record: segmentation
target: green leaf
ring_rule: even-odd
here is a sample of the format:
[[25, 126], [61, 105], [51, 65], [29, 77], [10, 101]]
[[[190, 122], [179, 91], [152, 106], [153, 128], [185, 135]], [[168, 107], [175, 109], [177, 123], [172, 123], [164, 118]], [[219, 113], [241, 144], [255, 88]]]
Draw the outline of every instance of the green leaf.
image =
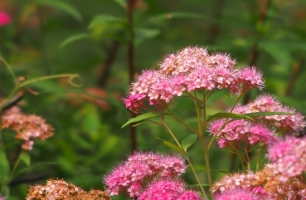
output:
[[159, 30], [155, 29], [136, 29], [135, 32], [135, 44], [137, 45], [141, 43], [143, 41], [147, 39], [150, 39], [157, 36], [160, 32]]
[[23, 151], [20, 155], [20, 159], [28, 166], [30, 166], [30, 157], [28, 153], [24, 152]]
[[186, 153], [187, 151], [187, 149], [196, 142], [197, 138], [197, 135], [195, 134], [191, 134], [188, 136], [184, 139], [183, 138], [182, 145], [182, 146]]
[[160, 115], [162, 114], [158, 113], [154, 113], [151, 112], [143, 114], [137, 116], [137, 117], [129, 119], [121, 128], [122, 128], [132, 123], [137, 122], [150, 118]]
[[180, 147], [175, 144], [172, 143], [164, 140], [160, 138], [156, 137], [156, 139], [163, 141], [164, 144], [176, 151], [184, 156], [186, 156], [186, 154], [184, 150]]
[[250, 117], [266, 116], [281, 115], [291, 115], [295, 113], [287, 112], [253, 112], [255, 113], [251, 113], [243, 114]]
[[111, 23], [117, 22], [126, 23], [126, 21], [127, 20], [123, 19], [109, 15], [97, 15], [91, 22], [89, 26], [89, 29], [91, 29], [97, 26], [103, 24], [112, 22]]
[[75, 8], [61, 0], [36, 0], [37, 3], [41, 5], [51, 7], [64, 11], [69, 14], [73, 16], [73, 17], [79, 21], [82, 21], [82, 17], [81, 15]]
[[220, 119], [228, 118], [239, 119], [245, 119], [254, 120], [251, 117], [245, 114], [244, 115], [240, 114], [232, 113], [222, 112], [218, 112], [220, 113], [217, 113], [208, 117], [207, 122], [214, 121]]
[[81, 39], [87, 38], [91, 35], [84, 33], [80, 34], [79, 34], [71, 36], [67, 38], [60, 44], [60, 48], [62, 48], [67, 45], [73, 42]]
[[6, 184], [7, 180], [9, 176], [10, 170], [10, 166], [8, 160], [4, 151], [0, 150], [0, 185], [2, 185]]
[[126, 8], [127, 7], [126, 0], [112, 0], [114, 1], [118, 4], [124, 8]]
[[193, 18], [208, 19], [213, 20], [213, 18], [211, 18], [201, 15], [192, 13], [182, 12], [173, 12], [175, 13], [170, 13], [162, 14], [152, 17], [148, 20], [151, 22], [156, 22], [160, 21], [169, 20], [175, 18]]

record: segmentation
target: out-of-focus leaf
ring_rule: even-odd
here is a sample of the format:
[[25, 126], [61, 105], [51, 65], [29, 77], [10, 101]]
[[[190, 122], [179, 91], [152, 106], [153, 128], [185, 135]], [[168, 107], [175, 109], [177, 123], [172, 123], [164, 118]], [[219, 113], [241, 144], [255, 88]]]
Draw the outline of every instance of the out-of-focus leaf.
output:
[[141, 43], [143, 41], [147, 39], [149, 39], [157, 36], [160, 32], [159, 30], [155, 29], [137, 29], [135, 32], [135, 44], [137, 45]]
[[263, 49], [265, 51], [269, 54], [279, 63], [286, 68], [288, 68], [291, 60], [290, 51], [287, 46], [283, 43], [269, 42], [263, 41], [259, 43], [259, 48]]
[[238, 119], [246, 119], [253, 120], [250, 116], [239, 114], [224, 112], [220, 112], [218, 113], [217, 113], [208, 117], [207, 122], [210, 122], [215, 120], [227, 118]]
[[185, 151], [186, 153], [187, 151], [187, 149], [196, 142], [197, 139], [197, 135], [195, 134], [190, 134], [190, 135], [186, 137], [186, 138], [182, 140], [182, 144], [181, 142], [183, 148]]
[[175, 144], [172, 143], [164, 140], [160, 138], [156, 137], [156, 139], [163, 141], [164, 144], [176, 151], [184, 156], [186, 156], [186, 154], [184, 150]]
[[10, 170], [10, 168], [8, 160], [4, 151], [0, 150], [0, 185], [1, 185], [5, 184], [9, 176]]
[[143, 114], [137, 116], [137, 117], [129, 119], [121, 128], [122, 128], [132, 123], [137, 122], [150, 118], [160, 115], [162, 114], [158, 113], [154, 113], [151, 112]]
[[123, 19], [109, 15], [99, 15], [95, 17], [91, 22], [89, 26], [89, 29], [91, 29], [99, 25], [107, 23], [113, 23], [115, 22], [126, 23], [126, 21], [127, 20]]
[[126, 0], [112, 0], [124, 8], [126, 8], [127, 7]]
[[175, 13], [171, 13], [161, 14], [150, 18], [148, 22], [160, 22], [165, 20], [169, 20], [175, 18], [193, 18], [208, 19], [213, 20], [215, 19], [211, 18], [201, 15], [192, 13], [180, 12], [173, 12]]
[[67, 45], [73, 42], [81, 39], [87, 38], [91, 35], [84, 33], [80, 34], [79, 34], [71, 36], [67, 38], [60, 44], [60, 48], [62, 48]]
[[39, 5], [51, 7], [62, 10], [71, 15], [76, 19], [80, 21], [82, 21], [82, 17], [81, 15], [75, 8], [61, 0], [36, 0], [35, 3], [36, 1]]
[[30, 157], [28, 153], [26, 152], [22, 152], [20, 155], [20, 159], [28, 166], [30, 166]]

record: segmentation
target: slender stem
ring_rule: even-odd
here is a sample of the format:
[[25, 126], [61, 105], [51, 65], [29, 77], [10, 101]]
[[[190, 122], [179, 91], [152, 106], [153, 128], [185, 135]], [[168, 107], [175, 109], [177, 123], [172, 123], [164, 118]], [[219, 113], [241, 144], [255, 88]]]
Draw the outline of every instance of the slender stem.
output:
[[[186, 152], [185, 153], [184, 157], [186, 158], [186, 159], [191, 168], [194, 175], [197, 181], [202, 192], [206, 199], [208, 199], [205, 191], [203, 187], [202, 188], [202, 183], [201, 183], [197, 174], [188, 156]], [[179, 146], [183, 151], [183, 149], [181, 145], [169, 127], [162, 118], [162, 124], [167, 130], [176, 143], [178, 147]]]
[[11, 74], [12, 77], [14, 82], [15, 87], [19, 86], [18, 85], [18, 82], [14, 73], [11, 66], [0, 56], [0, 62], [1, 60], [8, 69]]

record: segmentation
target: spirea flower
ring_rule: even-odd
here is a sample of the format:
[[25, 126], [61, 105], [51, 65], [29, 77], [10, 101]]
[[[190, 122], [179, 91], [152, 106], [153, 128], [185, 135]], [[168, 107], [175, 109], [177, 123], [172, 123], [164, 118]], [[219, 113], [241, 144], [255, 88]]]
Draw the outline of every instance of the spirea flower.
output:
[[291, 176], [292, 177], [299, 175], [304, 171], [306, 171], [306, 138], [301, 138], [289, 137], [284, 140], [274, 144], [269, 147], [268, 152], [268, 157], [275, 165], [275, 174], [279, 174], [280, 176], [280, 180], [284, 182], [288, 180]]
[[216, 194], [214, 199], [217, 200], [265, 200], [263, 199], [267, 200], [266, 196], [264, 195], [255, 194], [252, 192], [248, 190], [244, 189], [236, 189], [234, 190], [228, 190], [222, 193]]
[[129, 93], [127, 97], [123, 99], [126, 107], [136, 113], [145, 108], [146, 103], [156, 106], [161, 106], [172, 101], [176, 96], [180, 96], [185, 92], [196, 90], [228, 89], [232, 93], [240, 93], [252, 88], [262, 88], [264, 84], [261, 72], [257, 71], [255, 67], [243, 68], [235, 68], [234, 66], [236, 62], [226, 54], [217, 53], [212, 55], [209, 54], [206, 49], [198, 47], [186, 47], [175, 54], [171, 54], [165, 57], [163, 61], [159, 64], [160, 68], [157, 70], [149, 70], [143, 71], [141, 75], [137, 76], [137, 80], [132, 84]]
[[26, 198], [26, 200], [47, 199], [62, 199], [85, 200], [83, 199], [90, 200], [98, 199], [103, 200], [110, 200], [109, 196], [106, 192], [98, 190], [91, 190], [87, 192], [80, 188], [72, 184], [68, 183], [63, 180], [56, 180], [50, 179], [52, 180], [48, 180], [46, 185], [37, 185], [30, 187], [29, 192]]
[[119, 165], [108, 175], [103, 179], [107, 187], [107, 191], [112, 195], [117, 195], [120, 191], [128, 193], [130, 197], [139, 196], [145, 187], [145, 183], [148, 183], [152, 180], [157, 177], [161, 178], [164, 177], [166, 178], [177, 177], [185, 172], [186, 166], [182, 158], [178, 156], [168, 156], [159, 154], [147, 153], [134, 153], [123, 163]]
[[185, 190], [186, 186], [184, 182], [177, 180], [159, 180], [161, 181], [152, 182], [144, 192], [140, 195], [138, 199], [141, 200], [193, 200], [201, 200], [201, 199], [197, 193], [193, 191], [187, 191]]
[[22, 148], [25, 150], [32, 150], [34, 142], [34, 140], [44, 140], [52, 136], [53, 134], [53, 127], [48, 124], [46, 124], [44, 119], [38, 116], [34, 115], [26, 115], [21, 112], [19, 108], [15, 107], [12, 108], [6, 111], [1, 115], [1, 119], [2, 129], [6, 128], [10, 128], [16, 132], [16, 134], [15, 138], [20, 139], [24, 141]]
[[242, 141], [248, 144], [255, 144], [261, 142], [267, 144], [272, 143], [270, 142], [276, 141], [276, 137], [273, 131], [270, 130], [266, 127], [260, 124], [255, 124], [249, 121], [245, 120], [236, 120], [228, 123], [223, 127], [226, 120], [222, 119], [223, 120], [217, 120], [211, 123], [209, 127], [209, 131], [215, 136], [219, 138], [219, 147], [222, 148], [238, 144], [239, 141]]
[[5, 26], [11, 24], [11, 18], [10, 17], [6, 12], [0, 11], [0, 26]]

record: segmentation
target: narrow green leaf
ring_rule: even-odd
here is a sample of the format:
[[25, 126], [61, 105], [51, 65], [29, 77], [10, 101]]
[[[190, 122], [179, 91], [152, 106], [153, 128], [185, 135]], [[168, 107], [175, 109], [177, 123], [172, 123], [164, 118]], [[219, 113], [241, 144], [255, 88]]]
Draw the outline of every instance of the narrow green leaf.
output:
[[250, 117], [266, 116], [281, 115], [291, 115], [295, 113], [287, 112], [253, 112], [255, 113], [251, 113], [243, 114]]
[[73, 42], [81, 39], [87, 38], [91, 35], [84, 33], [80, 34], [79, 34], [71, 36], [67, 38], [60, 44], [60, 48], [62, 48], [67, 45]]
[[135, 32], [135, 44], [137, 45], [141, 43], [143, 41], [147, 39], [150, 39], [157, 36], [160, 32], [159, 30], [155, 29], [136, 29]]
[[160, 115], [162, 114], [156, 113], [149, 112], [149, 113], [142, 114], [137, 116], [137, 117], [129, 119], [121, 128], [122, 128], [132, 123], [137, 122], [150, 118]]
[[109, 15], [104, 15], [105, 14], [101, 15], [97, 15], [91, 22], [89, 26], [89, 29], [91, 29], [98, 25], [99, 25], [111, 22], [119, 22], [126, 23], [126, 21], [127, 20], [123, 19]]
[[126, 8], [127, 7], [126, 0], [112, 0], [114, 1], [118, 4], [124, 8]]
[[227, 118], [240, 119], [246, 119], [253, 120], [250, 116], [241, 114], [231, 113], [224, 112], [221, 112], [217, 113], [208, 117], [207, 122], [210, 122], [215, 120]]
[[288, 49], [287, 45], [284, 44], [286, 43], [273, 42], [267, 41], [263, 41], [259, 43], [259, 48], [260, 48], [265, 51], [279, 63], [284, 67], [287, 68], [290, 66], [290, 61], [291, 59], [290, 52]]
[[30, 157], [28, 153], [24, 152], [23, 151], [20, 155], [20, 159], [28, 166], [30, 166]]
[[40, 5], [51, 7], [64, 11], [69, 14], [73, 16], [73, 17], [79, 21], [82, 21], [82, 17], [81, 15], [75, 8], [61, 0], [36, 0], [36, 2]]
[[148, 123], [146, 122], [139, 122], [141, 123], [134, 124], [133, 127], [135, 127], [145, 123]]
[[156, 139], [163, 141], [164, 144], [176, 151], [184, 156], [186, 156], [186, 154], [184, 150], [175, 144], [172, 143], [164, 140], [160, 138], [156, 137]]
[[8, 160], [4, 151], [0, 150], [0, 185], [4, 185], [6, 182], [9, 176], [10, 170], [10, 166]]
[[197, 135], [195, 134], [190, 134], [190, 135], [186, 137], [186, 138], [182, 140], [182, 144], [181, 142], [183, 148], [185, 151], [186, 153], [187, 151], [187, 149], [196, 142], [197, 139]]

